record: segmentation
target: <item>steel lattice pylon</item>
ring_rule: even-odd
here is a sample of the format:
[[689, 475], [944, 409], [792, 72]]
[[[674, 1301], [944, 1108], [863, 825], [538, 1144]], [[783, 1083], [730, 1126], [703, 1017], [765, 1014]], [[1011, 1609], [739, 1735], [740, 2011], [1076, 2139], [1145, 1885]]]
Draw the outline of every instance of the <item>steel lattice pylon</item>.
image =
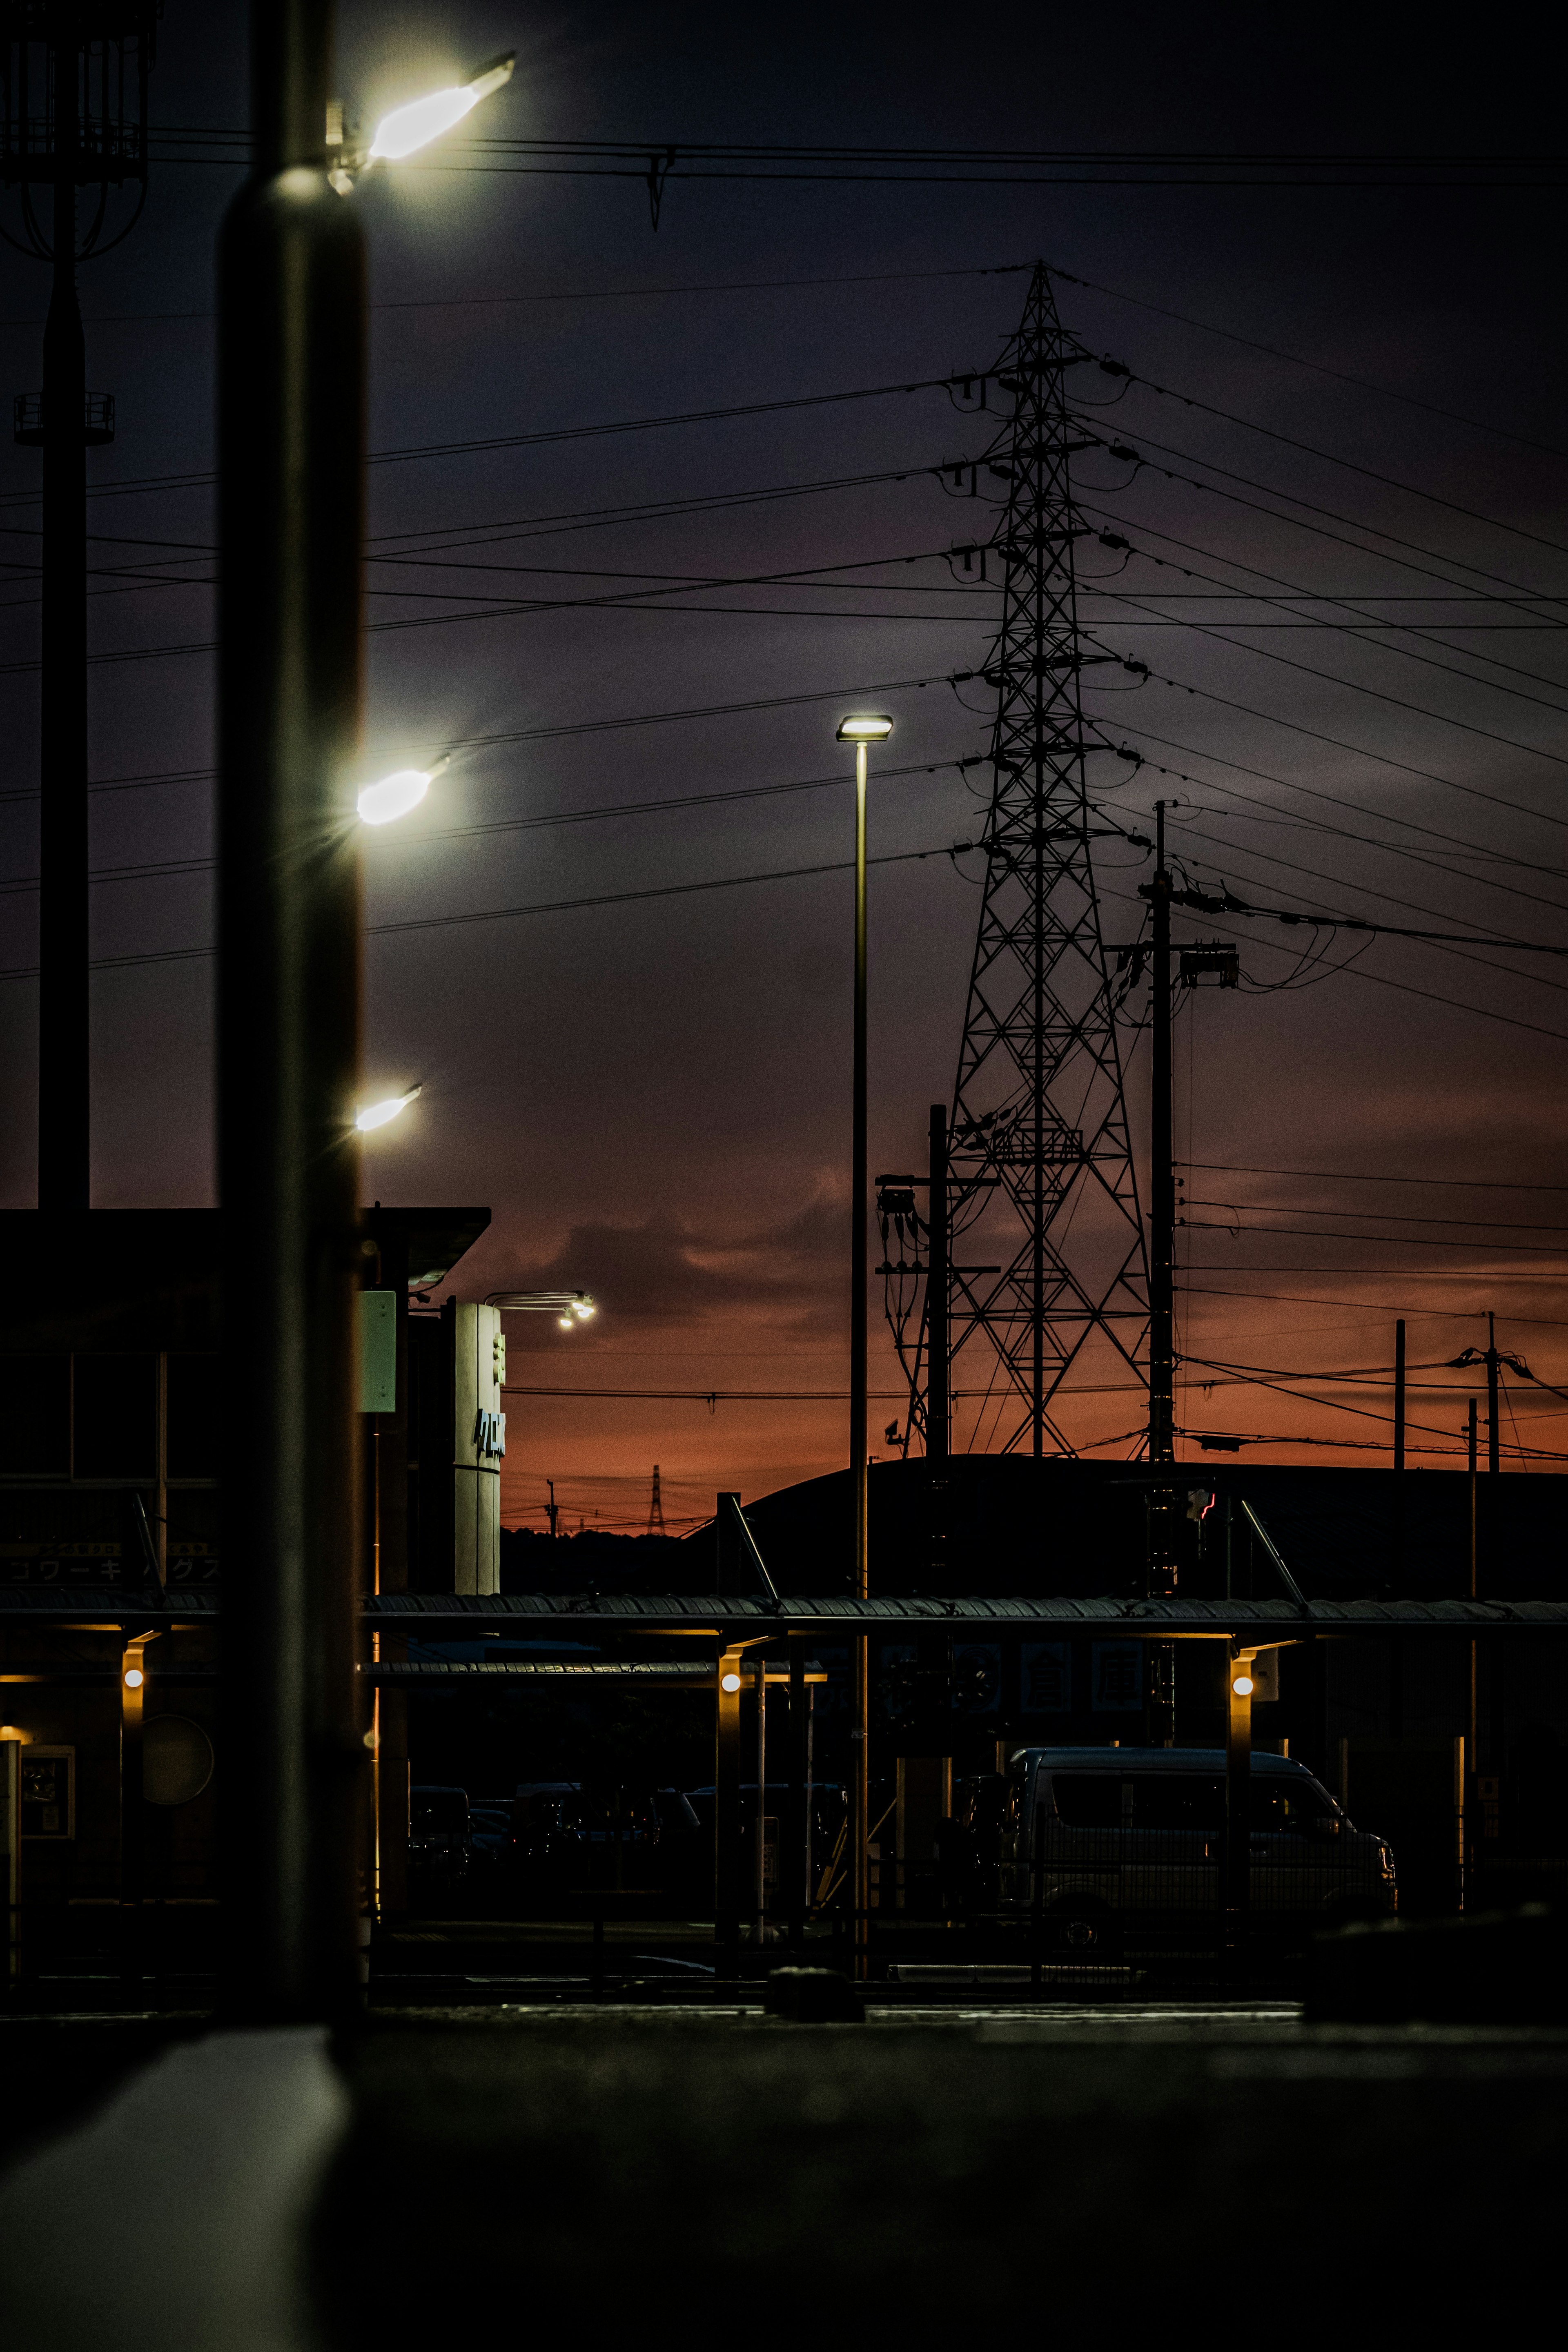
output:
[[1036, 266], [1021, 324], [993, 376], [1015, 407], [984, 462], [1010, 483], [1005, 511], [987, 551], [1005, 573], [1002, 625], [984, 677], [998, 694], [992, 749], [994, 782], [984, 836], [988, 862], [952, 1107], [949, 1198], [953, 1239], [949, 1350], [954, 1391], [986, 1385], [986, 1400], [958, 1443], [990, 1450], [1075, 1451], [1057, 1408], [1069, 1368], [1142, 1372], [1148, 1328], [1147, 1261], [1131, 1146], [1114, 1002], [1093, 874], [1079, 673], [1086, 656], [1078, 625], [1069, 457], [1083, 446], [1067, 405], [1065, 369], [1089, 357], [1060, 326], [1046, 267]]

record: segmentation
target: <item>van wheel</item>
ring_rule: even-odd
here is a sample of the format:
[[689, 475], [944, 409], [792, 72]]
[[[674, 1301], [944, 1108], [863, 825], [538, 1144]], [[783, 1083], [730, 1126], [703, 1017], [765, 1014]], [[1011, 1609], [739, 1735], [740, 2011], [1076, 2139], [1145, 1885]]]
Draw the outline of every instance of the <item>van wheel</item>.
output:
[[1110, 1960], [1115, 1957], [1120, 1944], [1114, 1919], [1106, 1907], [1091, 1900], [1066, 1899], [1056, 1904], [1047, 1915], [1047, 1928], [1050, 1948], [1066, 1958], [1083, 1962]]

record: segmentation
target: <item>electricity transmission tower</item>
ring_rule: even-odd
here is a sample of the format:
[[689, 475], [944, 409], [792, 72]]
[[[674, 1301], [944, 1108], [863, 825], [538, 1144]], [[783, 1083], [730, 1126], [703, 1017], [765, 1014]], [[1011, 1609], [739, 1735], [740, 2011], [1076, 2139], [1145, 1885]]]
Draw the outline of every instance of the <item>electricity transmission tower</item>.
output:
[[646, 1533], [650, 1536], [657, 1534], [663, 1537], [667, 1532], [662, 1504], [660, 1473], [659, 1465], [653, 1466], [649, 1516]]
[[1007, 484], [1005, 509], [985, 552], [1004, 573], [1002, 625], [984, 676], [997, 696], [991, 755], [994, 782], [984, 838], [987, 862], [948, 1145], [948, 1387], [984, 1392], [966, 1437], [974, 1450], [1074, 1452], [1058, 1402], [1065, 1383], [1144, 1377], [1149, 1322], [1148, 1265], [1131, 1147], [1111, 972], [1107, 962], [1089, 845], [1098, 828], [1087, 790], [1085, 742], [1079, 673], [1101, 656], [1085, 647], [1077, 617], [1074, 544], [1083, 531], [1073, 505], [1068, 460], [1090, 443], [1068, 414], [1066, 371], [1091, 358], [1060, 325], [1046, 267], [1035, 268], [1021, 323], [991, 378], [1014, 404], [982, 466]]

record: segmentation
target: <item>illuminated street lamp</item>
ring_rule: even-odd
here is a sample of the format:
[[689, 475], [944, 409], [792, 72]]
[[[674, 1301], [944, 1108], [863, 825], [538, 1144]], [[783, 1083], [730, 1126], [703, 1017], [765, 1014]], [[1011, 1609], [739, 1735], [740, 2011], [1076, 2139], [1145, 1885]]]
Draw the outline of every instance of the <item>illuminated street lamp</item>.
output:
[[454, 128], [484, 98], [507, 84], [515, 68], [515, 52], [505, 53], [479, 69], [464, 84], [434, 92], [392, 110], [379, 124], [364, 161], [368, 163], [402, 161]]
[[[858, 1601], [868, 1599], [868, 1175], [867, 935], [866, 798], [868, 744], [889, 738], [895, 722], [887, 714], [851, 714], [839, 720], [836, 739], [856, 746], [854, 1011], [853, 1032], [851, 1215], [851, 1343], [849, 1446], [853, 1503], [853, 1591]], [[854, 1841], [855, 1974], [861, 1979], [867, 1973], [869, 1906], [868, 1638], [861, 1634], [853, 1640], [855, 1752], [851, 1771]]]
[[404, 1094], [382, 1099], [363, 1108], [356, 1114], [355, 1126], [360, 1132], [372, 1132], [387, 1125], [422, 1093], [422, 1086], [416, 1085]]
[[555, 1314], [559, 1329], [572, 1331], [596, 1313], [596, 1303], [587, 1292], [540, 1291], [500, 1292], [488, 1295], [485, 1303], [505, 1312], [547, 1312]]

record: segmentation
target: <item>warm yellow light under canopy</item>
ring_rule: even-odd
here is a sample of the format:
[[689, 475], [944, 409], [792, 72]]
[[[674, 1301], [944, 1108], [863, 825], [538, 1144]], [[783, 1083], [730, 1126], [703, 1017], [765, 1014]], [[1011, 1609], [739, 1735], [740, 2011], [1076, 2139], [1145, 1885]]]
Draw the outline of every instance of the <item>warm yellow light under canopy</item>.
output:
[[403, 1095], [387, 1098], [361, 1109], [354, 1123], [361, 1132], [370, 1132], [385, 1126], [422, 1092], [421, 1087], [416, 1086]]
[[894, 723], [891, 717], [884, 714], [849, 715], [841, 719], [837, 730], [837, 739], [845, 741], [865, 741], [884, 740], [892, 734]]

